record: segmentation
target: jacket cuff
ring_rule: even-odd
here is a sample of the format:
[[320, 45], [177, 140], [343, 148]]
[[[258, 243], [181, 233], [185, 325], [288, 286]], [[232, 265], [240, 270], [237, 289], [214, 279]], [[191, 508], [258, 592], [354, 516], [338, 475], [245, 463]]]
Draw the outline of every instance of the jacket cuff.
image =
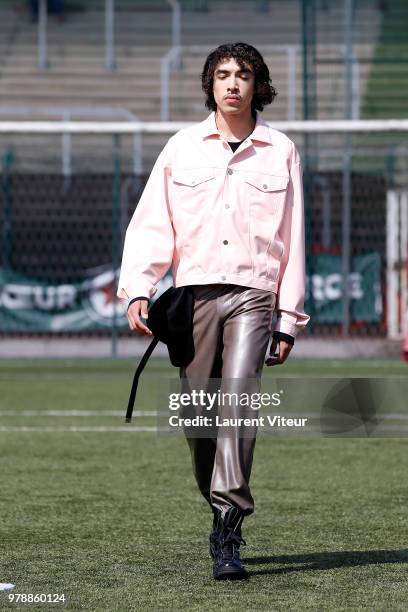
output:
[[[134, 296], [141, 296], [146, 299], [150, 299], [157, 292], [157, 288], [152, 285], [144, 285], [140, 283], [138, 284], [131, 285], [124, 287], [119, 285], [117, 292], [117, 297], [122, 299], [129, 300], [134, 299], [133, 295]], [[136, 299], [141, 299], [140, 297]]]
[[296, 337], [299, 330], [296, 324], [296, 319], [297, 318], [293, 317], [293, 321], [283, 317], [278, 317], [275, 327], [274, 332], [281, 332], [288, 335], [292, 336], [294, 338]]
[[293, 336], [279, 331], [274, 331], [273, 334], [273, 339], [277, 340], [278, 342], [283, 341], [284, 341], [292, 346], [294, 345], [295, 339]]

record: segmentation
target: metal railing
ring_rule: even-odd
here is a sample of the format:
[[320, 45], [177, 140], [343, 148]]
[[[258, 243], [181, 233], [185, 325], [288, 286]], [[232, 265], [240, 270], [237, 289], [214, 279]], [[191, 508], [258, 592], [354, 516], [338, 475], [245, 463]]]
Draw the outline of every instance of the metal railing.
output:
[[[106, 70], [111, 71], [116, 70], [114, 29], [115, 17], [115, 0], [105, 0], [105, 66]], [[49, 67], [47, 48], [47, 0], [39, 0], [38, 13], [38, 66], [40, 70], [47, 70]], [[170, 5], [172, 12], [172, 48], [181, 46], [181, 8], [179, 0], [165, 0]]]
[[170, 117], [170, 79], [171, 71], [176, 68], [180, 68], [182, 49], [180, 46], [174, 46], [161, 58], [160, 65], [160, 84], [161, 94], [160, 117], [161, 121], [169, 121]]
[[[73, 117], [77, 116], [95, 118], [106, 118], [111, 119], [115, 117], [122, 117], [128, 121], [130, 125], [137, 126], [139, 123], [139, 118], [129, 110], [125, 108], [111, 108], [107, 107], [99, 108], [94, 106], [90, 107], [86, 106], [64, 107], [53, 106], [51, 107], [46, 106], [39, 108], [27, 105], [20, 106], [0, 106], [0, 117], [9, 116], [32, 117], [36, 115], [54, 117], [60, 117], [61, 120], [59, 124], [62, 128], [57, 132], [61, 133], [61, 168], [63, 176], [69, 177], [72, 173], [72, 132], [70, 128], [64, 129], [64, 126], [71, 126]], [[137, 175], [141, 174], [143, 170], [142, 165], [142, 139], [141, 132], [133, 129], [132, 131], [133, 137], [133, 173]], [[22, 125], [31, 124], [37, 125], [45, 123], [41, 121], [19, 121], [18, 123]], [[1, 126], [6, 123], [10, 125], [14, 121], [4, 122], [0, 122]], [[86, 123], [81, 121], [76, 124], [83, 125]], [[59, 123], [53, 122], [54, 126]], [[107, 122], [107, 126], [112, 122]]]

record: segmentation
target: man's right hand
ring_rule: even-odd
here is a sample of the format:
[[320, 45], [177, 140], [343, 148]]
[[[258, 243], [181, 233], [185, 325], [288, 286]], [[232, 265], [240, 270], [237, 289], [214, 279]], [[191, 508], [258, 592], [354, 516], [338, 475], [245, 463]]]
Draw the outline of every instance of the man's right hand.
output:
[[137, 332], [142, 334], [152, 336], [152, 331], [141, 321], [141, 317], [144, 319], [148, 319], [148, 300], [143, 299], [134, 301], [129, 307], [127, 311], [127, 316], [129, 324], [130, 329]]

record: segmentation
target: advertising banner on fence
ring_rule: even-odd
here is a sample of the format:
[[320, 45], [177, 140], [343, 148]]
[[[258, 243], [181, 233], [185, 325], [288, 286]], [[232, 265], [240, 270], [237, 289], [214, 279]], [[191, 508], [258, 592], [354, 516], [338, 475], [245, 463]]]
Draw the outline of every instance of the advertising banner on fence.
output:
[[[307, 285], [305, 311], [313, 313], [313, 319], [315, 323], [326, 323], [337, 324], [342, 322], [342, 303], [341, 299], [343, 294], [342, 267], [342, 257], [332, 255], [318, 255], [313, 258], [313, 273], [307, 275]], [[379, 253], [374, 252], [364, 255], [356, 256], [351, 259], [351, 270], [348, 280], [348, 288], [350, 300], [350, 309], [351, 321], [376, 322], [381, 321], [383, 309], [381, 290], [381, 259]], [[313, 299], [313, 307], [310, 305]]]
[[[18, 331], [35, 332], [60, 332], [93, 331], [110, 328], [114, 325], [125, 330], [128, 326], [125, 307], [122, 303], [113, 299], [116, 292], [116, 282], [113, 270], [91, 270], [84, 279], [75, 283], [50, 284], [25, 277], [0, 268], [0, 330], [10, 332]], [[308, 313], [308, 302], [313, 299], [313, 313], [314, 322], [331, 323], [340, 323], [342, 314], [342, 291], [341, 256], [319, 255], [313, 259], [313, 274], [308, 277], [308, 291], [306, 307]], [[382, 315], [382, 308], [380, 278], [380, 257], [378, 252], [352, 258], [352, 269], [349, 279], [349, 286], [352, 320], [372, 322], [379, 321]], [[160, 284], [157, 296], [173, 283], [168, 275]]]

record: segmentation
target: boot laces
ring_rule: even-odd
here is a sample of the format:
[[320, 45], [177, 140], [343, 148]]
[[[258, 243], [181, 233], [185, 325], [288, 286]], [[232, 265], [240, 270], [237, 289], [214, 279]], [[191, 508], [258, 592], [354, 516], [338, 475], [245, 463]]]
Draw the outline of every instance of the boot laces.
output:
[[246, 545], [246, 541], [231, 528], [229, 528], [226, 537], [224, 533], [219, 533], [219, 551], [223, 561], [226, 562], [232, 561], [235, 559], [239, 558], [239, 548], [241, 544]]

